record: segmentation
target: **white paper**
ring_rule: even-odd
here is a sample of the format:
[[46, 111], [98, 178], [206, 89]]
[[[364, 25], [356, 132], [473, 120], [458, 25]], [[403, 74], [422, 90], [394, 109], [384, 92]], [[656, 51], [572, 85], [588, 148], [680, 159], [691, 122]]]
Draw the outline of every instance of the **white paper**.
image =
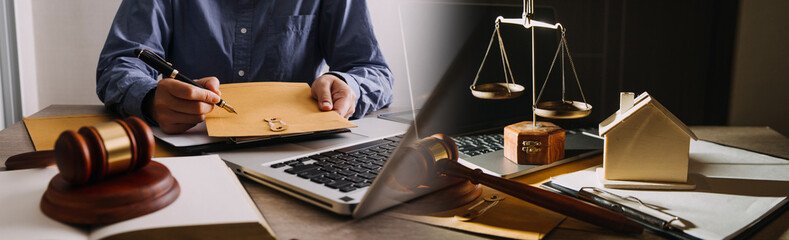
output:
[[53, 167], [41, 169], [17, 170], [0, 172], [0, 204], [3, 208], [0, 212], [0, 239], [72, 239], [88, 239], [87, 231], [64, 224], [51, 219], [42, 213], [38, 205], [51, 178], [58, 173], [58, 169]]
[[238, 179], [229, 170], [222, 160], [216, 155], [207, 155], [205, 156], [165, 158], [153, 159], [168, 167], [173, 175], [180, 184], [181, 192], [177, 200], [167, 207], [153, 213], [96, 229], [91, 233], [91, 239], [100, 239], [117, 233], [138, 230], [182, 226], [205, 225], [223, 223], [237, 223], [260, 222], [259, 212], [256, 207], [252, 205], [246, 192], [241, 188]]
[[207, 130], [205, 122], [202, 122], [182, 133], [174, 134], [169, 134], [165, 133], [158, 127], [152, 127], [153, 134], [159, 139], [172, 145], [176, 147], [185, 147], [194, 146], [213, 143], [218, 142], [222, 142], [226, 140], [226, 138], [218, 137], [212, 137], [208, 136]]
[[47, 185], [52, 177], [58, 173], [57, 168], [21, 170], [0, 172], [0, 205], [4, 207], [0, 214], [0, 239], [99, 239], [116, 234], [129, 231], [180, 226], [189, 226], [228, 223], [262, 223], [262, 217], [252, 201], [235, 176], [217, 155], [208, 155], [204, 156], [153, 159], [168, 167], [180, 185], [181, 191], [179, 197], [170, 205], [156, 212], [136, 218], [90, 230], [78, 228], [52, 220], [40, 211], [39, 204]]
[[[690, 152], [690, 176], [697, 185], [696, 191], [657, 191], [604, 189], [622, 196], [634, 196], [649, 204], [653, 204], [665, 208], [666, 212], [677, 216], [684, 220], [686, 233], [705, 239], [715, 239], [730, 238], [744, 230], [748, 226], [773, 211], [789, 196], [789, 161], [765, 155], [702, 141], [691, 141]], [[555, 183], [576, 190], [588, 186], [603, 188], [595, 176], [595, 167], [585, 170], [556, 177], [551, 180]]]

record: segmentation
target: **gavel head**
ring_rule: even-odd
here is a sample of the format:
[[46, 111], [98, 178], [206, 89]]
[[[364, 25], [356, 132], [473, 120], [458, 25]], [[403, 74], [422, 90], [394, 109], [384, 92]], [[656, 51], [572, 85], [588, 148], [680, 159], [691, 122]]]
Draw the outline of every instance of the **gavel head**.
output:
[[442, 160], [458, 161], [458, 153], [457, 146], [451, 138], [442, 134], [435, 134], [429, 137], [424, 138], [405, 147], [405, 151], [400, 152], [400, 155], [395, 157], [401, 160], [402, 167], [408, 169], [395, 171], [394, 179], [403, 187], [407, 189], [412, 189], [422, 185], [440, 185], [449, 180], [438, 167], [438, 162]]
[[54, 157], [61, 175], [66, 181], [76, 185], [86, 184], [106, 177], [139, 169], [149, 163], [153, 154], [155, 144], [152, 131], [143, 120], [135, 117], [130, 117], [122, 121], [120, 120], [80, 128], [77, 132], [68, 130], [60, 134], [55, 144]]

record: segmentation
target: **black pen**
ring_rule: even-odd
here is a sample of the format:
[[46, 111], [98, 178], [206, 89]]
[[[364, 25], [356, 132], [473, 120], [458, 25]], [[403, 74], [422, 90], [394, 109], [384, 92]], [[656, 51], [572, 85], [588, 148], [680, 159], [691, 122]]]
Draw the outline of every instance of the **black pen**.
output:
[[[134, 51], [135, 55], [144, 62], [162, 74], [178, 80], [201, 88], [206, 89], [206, 88], [198, 84], [188, 77], [182, 74], [177, 70], [173, 68], [171, 63], [167, 62], [163, 59], [153, 52], [147, 49], [138, 49]], [[231, 113], [237, 114], [233, 107], [227, 104], [224, 100], [220, 99], [220, 100], [216, 105], [222, 108]]]

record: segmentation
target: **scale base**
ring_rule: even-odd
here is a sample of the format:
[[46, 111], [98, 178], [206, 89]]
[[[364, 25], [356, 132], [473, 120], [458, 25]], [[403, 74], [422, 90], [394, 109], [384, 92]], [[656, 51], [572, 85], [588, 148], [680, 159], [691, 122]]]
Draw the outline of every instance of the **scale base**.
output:
[[539, 164], [550, 164], [563, 158], [564, 154], [565, 130], [554, 124], [549, 122], [536, 122], [536, 127], [532, 121], [525, 121], [510, 125], [504, 128], [504, 156], [508, 159], [518, 164], [528, 164], [532, 165]]

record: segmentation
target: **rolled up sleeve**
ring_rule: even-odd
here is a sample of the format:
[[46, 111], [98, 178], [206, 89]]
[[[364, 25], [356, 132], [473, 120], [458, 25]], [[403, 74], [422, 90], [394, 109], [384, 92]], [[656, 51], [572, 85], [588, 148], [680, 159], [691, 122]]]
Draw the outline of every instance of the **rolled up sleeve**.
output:
[[135, 116], [143, 118], [150, 124], [156, 124], [144, 114], [142, 109], [143, 101], [147, 93], [156, 87], [158, 73], [134, 56], [134, 49], [148, 49], [164, 57], [165, 50], [163, 46], [167, 46], [169, 27], [169, 3], [165, 1], [123, 1], [116, 15], [99, 59], [96, 78], [96, 92], [99, 98], [108, 109], [125, 117], [130, 116]]

